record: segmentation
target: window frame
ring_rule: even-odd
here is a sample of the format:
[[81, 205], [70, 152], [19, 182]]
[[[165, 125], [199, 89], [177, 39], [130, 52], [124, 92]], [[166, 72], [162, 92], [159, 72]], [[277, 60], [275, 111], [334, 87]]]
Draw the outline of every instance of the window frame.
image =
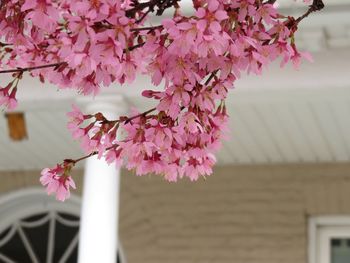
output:
[[[43, 188], [33, 187], [29, 187], [21, 189], [3, 193], [0, 194], [0, 230], [3, 230], [17, 220], [34, 214], [47, 213], [54, 213], [59, 212], [74, 215], [80, 218], [81, 206], [81, 197], [72, 194], [69, 199], [64, 202], [58, 202], [53, 196], [48, 196], [46, 192]], [[127, 261], [121, 242], [118, 242], [119, 246], [118, 251], [121, 262], [127, 263]]]
[[309, 221], [308, 238], [308, 245], [309, 263], [331, 263], [330, 260], [331, 259], [330, 240], [333, 238], [343, 238], [345, 237], [350, 238], [350, 216], [342, 216], [327, 216], [311, 217]]

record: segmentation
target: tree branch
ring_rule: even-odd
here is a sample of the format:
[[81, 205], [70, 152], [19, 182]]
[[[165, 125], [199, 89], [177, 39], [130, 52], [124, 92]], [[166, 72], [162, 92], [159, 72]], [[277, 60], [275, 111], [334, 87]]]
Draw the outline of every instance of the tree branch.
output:
[[153, 108], [149, 110], [134, 116], [130, 117], [126, 119], [122, 119], [122, 123], [123, 121], [125, 125], [126, 124], [133, 120], [134, 119], [138, 118], [139, 117], [145, 116], [150, 113], [156, 110], [156, 108]]
[[217, 70], [213, 71], [206, 81], [204, 85], [207, 86], [210, 82], [216, 75], [218, 73], [219, 69], [215, 69]]
[[138, 0], [134, 0], [134, 7], [126, 11], [126, 16], [130, 17], [134, 17], [137, 12], [142, 11], [147, 8], [148, 8], [147, 12], [154, 12], [155, 8], [157, 7], [156, 16], [161, 16], [166, 9], [173, 6], [176, 6], [178, 1], [181, 1], [179, 0], [151, 0], [147, 2], [141, 2], [141, 4]]
[[4, 47], [12, 45], [11, 44], [0, 42], [0, 47]]
[[128, 48], [128, 51], [131, 51], [137, 48], [142, 47], [145, 43], [146, 42], [141, 42], [143, 43], [137, 44]]
[[[21, 72], [26, 72], [34, 70], [48, 68], [52, 67], [57, 68], [62, 65], [67, 64], [66, 62], [57, 62], [59, 63], [55, 63], [43, 65], [30, 67], [24, 68], [20, 68], [4, 70], [0, 70], [0, 74], [12, 73]], [[137, 44], [128, 48], [128, 51], [131, 51], [137, 48], [142, 47], [145, 43], [144, 41], [143, 43]], [[124, 50], [124, 54], [126, 51], [127, 50]]]
[[304, 18], [308, 17], [311, 13], [322, 10], [325, 6], [322, 0], [313, 0], [312, 6], [311, 4], [309, 7], [309, 8], [306, 13], [301, 16], [295, 20], [296, 25], [297, 24], [303, 20]]
[[[94, 151], [87, 155], [81, 157], [77, 159], [65, 159], [64, 162], [66, 162], [73, 163], [74, 165], [79, 162], [89, 158], [93, 156], [98, 154], [99, 153], [98, 151]], [[115, 144], [111, 146], [105, 149], [105, 150], [109, 150], [115, 148], [119, 146], [118, 144]]]
[[[145, 116], [150, 113], [156, 110], [156, 108], [153, 108], [144, 112], [128, 118], [121, 119], [121, 121], [125, 123], [126, 124], [134, 119], [138, 118], [139, 117]], [[64, 162], [68, 162], [71, 163], [76, 164], [76, 163], [89, 158], [99, 153], [98, 151], [94, 151], [89, 154], [76, 159], [65, 159]], [[105, 149], [105, 151], [115, 148], [119, 146], [118, 144], [113, 144], [113, 145]]]
[[54, 67], [58, 67], [66, 63], [64, 62], [58, 62], [60, 63], [55, 63], [43, 65], [30, 67], [24, 68], [18, 68], [14, 69], [2, 70], [1, 69], [0, 74], [2, 73], [6, 73], [25, 72], [34, 70], [39, 69]]
[[159, 25], [157, 26], [151, 26], [147, 27], [135, 28], [130, 29], [130, 31], [135, 32], [144, 31], [148, 31], [146, 30], [151, 31], [156, 29], [160, 29], [163, 28], [163, 25]]

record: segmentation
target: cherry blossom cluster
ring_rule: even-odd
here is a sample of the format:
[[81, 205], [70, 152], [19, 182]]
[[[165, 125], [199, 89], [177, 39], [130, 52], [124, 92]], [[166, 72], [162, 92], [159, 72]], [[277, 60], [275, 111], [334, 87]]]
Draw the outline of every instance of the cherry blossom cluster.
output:
[[[162, 175], [169, 181], [174, 181], [185, 176], [196, 181], [200, 176], [211, 175], [215, 157], [211, 153], [219, 147], [222, 135], [226, 128], [227, 118], [225, 106], [221, 103], [214, 112], [200, 112], [196, 113], [188, 111], [181, 113], [174, 120], [163, 111], [151, 115], [157, 109], [152, 109], [145, 113], [137, 114], [130, 118], [121, 116], [119, 120], [108, 121], [100, 112], [94, 115], [84, 115], [75, 106], [73, 111], [67, 114], [71, 117], [68, 127], [74, 137], [81, 140], [82, 146], [87, 154], [96, 153], [100, 157], [104, 157], [108, 163], [115, 163], [120, 166], [124, 162], [127, 169], [134, 169], [137, 175], [143, 175], [151, 173]], [[83, 123], [87, 119], [94, 119], [88, 125]], [[121, 132], [117, 137], [118, 128]]]
[[70, 197], [70, 186], [74, 189], [76, 188], [75, 182], [69, 174], [73, 164], [72, 162], [64, 162], [63, 165], [59, 164], [55, 167], [50, 169], [48, 168], [43, 169], [41, 173], [40, 181], [43, 185], [47, 187], [48, 194], [56, 193], [56, 199], [60, 201], [64, 201]]
[[[193, 14], [189, 16], [182, 15], [179, 0], [152, 0], [145, 2], [126, 0], [61, 0], [2, 0], [0, 5], [0, 65], [4, 72], [29, 72], [32, 76], [55, 84], [61, 88], [74, 88], [84, 95], [97, 94], [100, 88], [116, 82], [121, 84], [133, 82], [137, 73], [148, 75], [155, 86], [163, 85], [163, 91], [148, 89], [142, 92], [143, 97], [156, 100], [156, 108], [142, 113], [134, 112], [131, 117], [123, 116], [116, 120], [108, 120], [100, 113], [85, 116], [76, 106], [68, 115], [70, 119], [68, 127], [74, 138], [79, 140], [88, 157], [95, 154], [109, 162], [124, 166], [140, 175], [151, 173], [161, 175], [168, 181], [175, 181], [186, 176], [193, 181], [211, 174], [215, 159], [213, 154], [219, 147], [226, 130], [228, 116], [226, 112], [225, 101], [228, 92], [243, 72], [259, 74], [274, 60], [281, 58], [281, 66], [290, 61], [297, 67], [302, 56], [310, 60], [309, 54], [298, 52], [294, 37], [299, 22], [310, 13], [323, 8], [315, 4], [323, 4], [321, 0], [316, 0], [305, 15], [296, 19], [279, 14], [272, 1], [250, 0], [193, 0]], [[66, 160], [55, 168], [43, 171], [42, 183], [48, 185], [48, 192], [56, 192], [59, 199], [64, 199], [63, 188], [69, 195], [69, 186], [75, 186], [67, 171], [84, 157], [76, 160]], [[15, 96], [19, 77], [0, 91], [0, 103], [12, 108], [17, 104]], [[149, 19], [152, 12], [161, 15], [165, 9], [173, 7], [174, 17], [163, 19], [160, 25], [151, 26]]]
[[9, 83], [4, 87], [1, 87], [0, 85], [0, 105], [4, 105], [10, 110], [15, 109], [17, 106], [17, 101], [16, 96], [18, 83], [22, 76], [22, 73], [18, 73], [20, 74], [15, 74], [15, 78]]
[[75, 88], [84, 94], [97, 93], [101, 85], [107, 86], [116, 81], [122, 83], [134, 80], [136, 70], [142, 68], [142, 63], [137, 65], [136, 61], [144, 61], [144, 54], [139, 50], [131, 51], [136, 40], [137, 34], [132, 33], [131, 28], [139, 26], [135, 22], [135, 18], [126, 17], [125, 10], [130, 9], [130, 1], [99, 0], [93, 1], [86, 0], [78, 1], [22, 0], [5, 0], [0, 3], [0, 38], [5, 40], [6, 44], [3, 48], [8, 50], [1, 61], [1, 66], [25, 68], [38, 65], [53, 64], [55, 68], [44, 69], [31, 72], [33, 76], [38, 76], [43, 80], [47, 80], [63, 88]]

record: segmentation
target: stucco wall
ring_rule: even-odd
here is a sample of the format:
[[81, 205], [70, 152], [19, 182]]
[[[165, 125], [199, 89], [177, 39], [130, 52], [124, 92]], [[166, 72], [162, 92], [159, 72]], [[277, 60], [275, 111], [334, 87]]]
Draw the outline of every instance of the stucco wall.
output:
[[[337, 214], [350, 214], [350, 164], [324, 165], [234, 166], [217, 168], [214, 175], [196, 183], [185, 181], [174, 184], [168, 183], [157, 177], [137, 177], [124, 172], [122, 179], [120, 234], [128, 263], [205, 263], [210, 262], [229, 263], [307, 263], [307, 220], [310, 215]], [[37, 184], [38, 172], [20, 173], [0, 173], [0, 193]], [[78, 172], [76, 177], [78, 185], [81, 186], [82, 173]]]

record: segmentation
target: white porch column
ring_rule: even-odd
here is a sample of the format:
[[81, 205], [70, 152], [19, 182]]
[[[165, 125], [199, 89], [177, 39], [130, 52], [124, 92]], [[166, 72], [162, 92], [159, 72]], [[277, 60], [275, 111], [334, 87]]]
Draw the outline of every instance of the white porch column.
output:
[[[103, 159], [99, 160], [94, 156], [86, 160], [84, 179], [84, 183], [82, 203], [78, 262], [81, 263], [95, 263], [99, 262], [108, 263], [115, 263], [118, 244], [118, 220], [119, 200], [120, 172], [114, 164], [108, 165]], [[87, 113], [91, 113], [102, 112], [107, 119], [115, 119], [121, 114], [125, 114], [123, 104], [120, 97], [116, 100], [109, 98], [105, 100], [99, 97], [88, 105]]]

